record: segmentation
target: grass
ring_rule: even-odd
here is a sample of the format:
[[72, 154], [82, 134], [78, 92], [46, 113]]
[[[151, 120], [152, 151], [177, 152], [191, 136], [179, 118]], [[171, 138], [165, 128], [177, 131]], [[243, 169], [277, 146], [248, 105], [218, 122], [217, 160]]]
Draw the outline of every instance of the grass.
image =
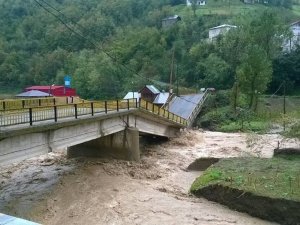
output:
[[296, 16], [300, 16], [300, 5], [294, 5], [293, 7], [293, 11]]
[[[238, 0], [231, 0], [229, 1], [208, 1], [206, 5], [204, 6], [198, 6], [196, 10], [196, 14], [197, 16], [206, 15], [211, 15], [232, 16], [246, 15], [248, 12], [261, 10], [266, 9], [272, 7], [272, 6], [269, 6], [261, 4], [245, 4]], [[193, 15], [193, 12], [192, 7], [188, 7], [184, 4], [182, 4], [174, 7], [175, 13], [183, 17], [185, 17], [189, 15]], [[295, 19], [300, 16], [300, 7], [299, 5], [295, 5], [294, 4], [293, 9], [281, 9], [287, 12], [291, 12], [293, 14], [293, 18], [295, 18]], [[274, 8], [279, 8], [274, 6], [273, 6]]]
[[[264, 8], [265, 8], [265, 6], [256, 4], [252, 5], [248, 4], [244, 4], [238, 0], [231, 0], [229, 5], [227, 1], [225, 4], [223, 1], [208, 1], [207, 5], [203, 6], [198, 6], [196, 10], [196, 14], [197, 16], [208, 15], [215, 15], [230, 16], [241, 15], [247, 13], [248, 11], [257, 10]], [[175, 13], [184, 17], [188, 15], [193, 15], [193, 12], [192, 7], [188, 7], [185, 5], [180, 5], [175, 7], [174, 6], [175, 12]]]
[[251, 158], [235, 158], [222, 160], [205, 171], [204, 174], [195, 180], [190, 190], [193, 193], [202, 188], [210, 185], [217, 184], [241, 190], [245, 192], [250, 192], [256, 195], [261, 196], [291, 200], [300, 201], [300, 156], [288, 157], [275, 157], [271, 159]]
[[232, 122], [228, 124], [223, 125], [217, 130], [223, 132], [227, 132], [246, 131], [251, 131], [255, 132], [264, 133], [270, 128], [270, 123], [267, 121], [261, 120], [263, 121], [256, 121], [242, 122], [240, 121], [236, 122]]

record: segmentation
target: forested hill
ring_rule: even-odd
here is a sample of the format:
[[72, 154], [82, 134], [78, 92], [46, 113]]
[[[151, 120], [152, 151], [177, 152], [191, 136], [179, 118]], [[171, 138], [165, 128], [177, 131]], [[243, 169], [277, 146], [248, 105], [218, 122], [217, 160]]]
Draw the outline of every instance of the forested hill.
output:
[[[285, 25], [298, 18], [293, 10], [291, 1], [283, 1], [290, 4], [280, 5], [280, 1], [273, 1], [277, 4], [261, 5], [246, 5], [237, 0], [208, 0], [208, 5], [202, 8], [188, 7], [179, 0], [37, 0], [0, 0], [0, 89], [21, 89], [29, 85], [63, 84], [63, 76], [70, 74], [73, 80], [72, 84], [82, 97], [94, 99], [122, 97], [126, 91], [140, 88], [144, 84], [156, 81], [169, 82], [171, 69], [176, 75], [176, 81], [181, 86], [197, 88], [210, 86], [220, 89], [232, 88], [238, 76], [240, 81], [247, 80], [244, 76], [249, 69], [244, 61], [250, 62], [266, 74], [265, 85], [275, 76], [270, 88], [274, 90], [281, 81], [282, 64], [287, 67], [291, 61], [288, 57], [283, 59], [280, 53], [281, 39], [288, 34]], [[225, 23], [233, 24], [239, 27], [213, 43], [207, 41], [209, 28]], [[168, 29], [162, 29], [161, 19], [176, 14], [182, 17], [180, 22]], [[289, 77], [291, 87], [299, 82], [298, 78]], [[293, 53], [292, 59], [300, 61], [298, 53]], [[257, 90], [265, 91], [266, 87], [258, 87]], [[276, 60], [276, 69], [272, 66]]]

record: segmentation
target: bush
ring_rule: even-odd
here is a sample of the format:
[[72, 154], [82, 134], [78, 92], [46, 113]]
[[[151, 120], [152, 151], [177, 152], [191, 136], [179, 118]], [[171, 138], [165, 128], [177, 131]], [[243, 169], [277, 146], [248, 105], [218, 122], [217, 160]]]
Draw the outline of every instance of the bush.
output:
[[196, 123], [197, 125], [210, 130], [215, 130], [223, 124], [231, 122], [236, 120], [236, 118], [230, 107], [222, 107], [224, 108], [214, 109], [214, 110], [207, 113], [203, 116], [198, 119]]
[[269, 128], [269, 123], [266, 121], [256, 121], [244, 122], [239, 121], [235, 122], [232, 122], [228, 124], [223, 125], [217, 130], [224, 132], [228, 132], [245, 131], [264, 132]]

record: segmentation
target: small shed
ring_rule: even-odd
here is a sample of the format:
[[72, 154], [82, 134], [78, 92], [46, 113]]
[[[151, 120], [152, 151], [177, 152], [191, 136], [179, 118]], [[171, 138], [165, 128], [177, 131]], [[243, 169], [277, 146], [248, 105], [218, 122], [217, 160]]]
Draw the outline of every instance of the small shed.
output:
[[175, 16], [172, 16], [162, 19], [162, 28], [168, 28], [172, 26], [178, 22], [179, 21], [181, 21], [181, 17], [177, 15], [173, 15]]
[[36, 90], [32, 90], [28, 91], [21, 93], [17, 95], [16, 96], [16, 97], [21, 98], [33, 98], [38, 97], [36, 98], [45, 97], [51, 97], [52, 95], [48, 93], [43, 92]]
[[40, 91], [56, 97], [71, 96], [77, 96], [76, 91], [75, 89], [63, 86], [51, 85], [47, 86], [34, 86], [28, 87], [24, 90], [27, 91], [35, 90]]
[[138, 92], [141, 94], [141, 98], [147, 101], [152, 102], [153, 102], [160, 92], [154, 85], [147, 85]]
[[126, 100], [130, 99], [128, 100], [137, 99], [138, 103], [140, 98], [141, 98], [141, 94], [137, 92], [128, 92], [123, 99]]

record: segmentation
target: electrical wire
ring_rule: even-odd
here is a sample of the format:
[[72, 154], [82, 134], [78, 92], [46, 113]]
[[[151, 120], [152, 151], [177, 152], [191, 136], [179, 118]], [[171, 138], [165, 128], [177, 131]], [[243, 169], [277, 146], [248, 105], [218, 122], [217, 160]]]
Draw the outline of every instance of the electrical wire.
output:
[[[127, 66], [123, 63], [117, 61], [116, 57], [114, 57], [109, 53], [103, 49], [104, 48], [95, 43], [95, 41], [83, 35], [81, 31], [79, 32], [77, 31], [69, 25], [64, 19], [68, 19], [66, 20], [68, 20], [82, 29], [84, 29], [81, 25], [77, 23], [77, 22], [70, 19], [66, 16], [59, 10], [49, 3], [44, 0], [34, 0], [34, 2], [58, 20], [71, 32], [88, 42], [91, 45], [102, 51], [105, 55], [109, 57], [114, 63], [122, 66], [123, 68], [137, 76], [141, 78], [156, 84], [161, 85], [162, 83], [163, 82], [159, 81], [149, 78], [143, 76], [131, 68]], [[181, 96], [176, 96], [184, 101], [197, 105], [199, 104], [189, 100], [188, 100]], [[58, 13], [58, 15], [53, 12], [49, 9], [51, 9]], [[174, 87], [174, 85], [165, 84], [165, 85], [169, 85], [170, 87]], [[63, 20], [59, 15], [60, 15], [64, 18]]]
[[[47, 2], [43, 0], [34, 0], [38, 5], [58, 20], [70, 31], [86, 41], [93, 46], [100, 50], [111, 59], [114, 63], [122, 66], [123, 68], [132, 73], [136, 76], [151, 82], [154, 83], [161, 85], [162, 82], [149, 78], [143, 76], [134, 70], [123, 63], [119, 61], [109, 53], [102, 48], [102, 47], [98, 45], [93, 41], [89, 38], [75, 30], [70, 26], [60, 17], [54, 13], [45, 6], [47, 6], [58, 13], [66, 19], [70, 20], [70, 21], [78, 26], [82, 26], [78, 24], [78, 23], [71, 20], [60, 11], [54, 7], [54, 6]], [[44, 5], [41, 3], [43, 1]]]

